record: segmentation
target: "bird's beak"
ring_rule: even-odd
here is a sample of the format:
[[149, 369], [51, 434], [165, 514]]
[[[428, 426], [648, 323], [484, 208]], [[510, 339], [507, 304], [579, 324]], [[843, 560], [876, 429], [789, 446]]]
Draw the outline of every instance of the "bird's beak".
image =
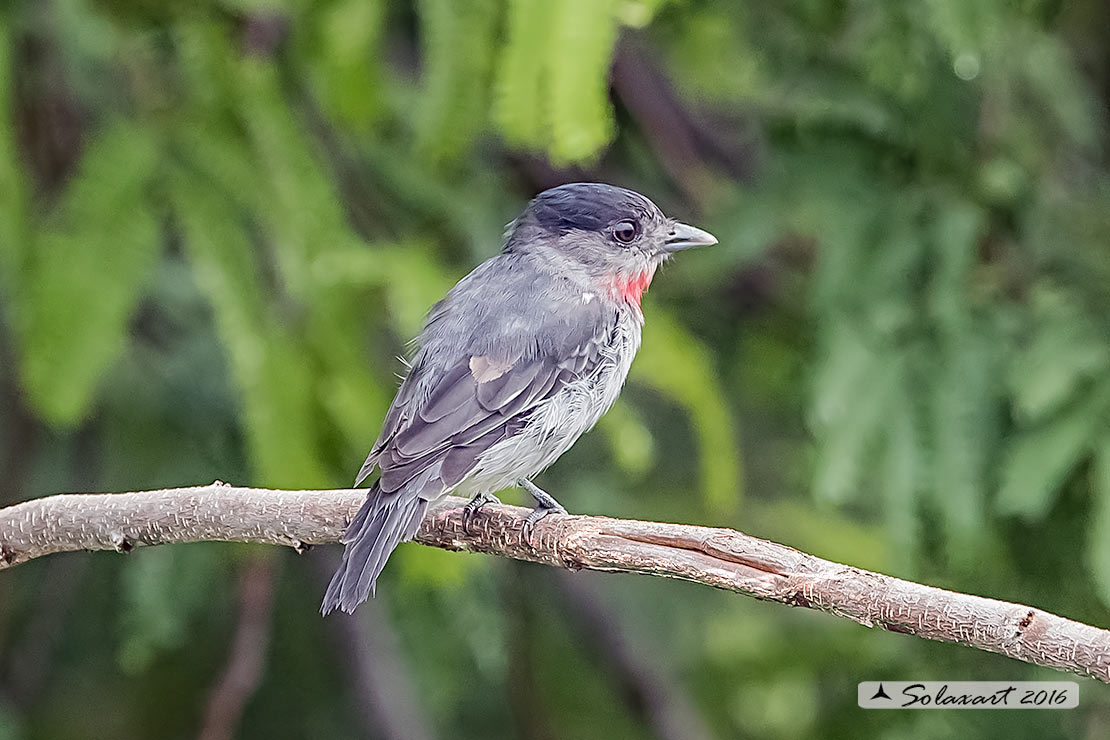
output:
[[719, 240], [711, 234], [699, 228], [675, 221], [664, 242], [665, 251], [672, 252], [700, 246], [707, 246], [717, 244]]

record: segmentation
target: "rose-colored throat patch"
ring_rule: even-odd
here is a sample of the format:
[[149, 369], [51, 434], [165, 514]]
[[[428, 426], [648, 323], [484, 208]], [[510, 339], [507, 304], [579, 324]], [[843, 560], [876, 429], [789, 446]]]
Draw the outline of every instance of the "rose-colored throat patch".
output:
[[653, 278], [654, 270], [650, 270], [632, 274], [631, 276], [619, 275], [612, 281], [612, 290], [616, 297], [620, 298], [633, 305], [640, 307], [642, 295], [646, 292]]

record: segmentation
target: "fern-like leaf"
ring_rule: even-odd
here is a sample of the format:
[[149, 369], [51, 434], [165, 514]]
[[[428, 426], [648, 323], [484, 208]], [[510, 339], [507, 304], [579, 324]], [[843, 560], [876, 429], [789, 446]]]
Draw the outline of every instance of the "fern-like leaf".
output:
[[548, 82], [545, 72], [545, 63], [548, 58], [547, 48], [552, 17], [557, 5], [543, 0], [508, 0], [506, 40], [498, 61], [495, 88], [494, 113], [495, 119], [507, 141], [512, 145], [530, 149], [540, 148], [546, 140], [547, 125], [544, 102]]
[[488, 87], [497, 17], [495, 0], [473, 0], [464, 4], [449, 0], [420, 0], [418, 5], [424, 66], [421, 98], [415, 126], [418, 152], [433, 162], [447, 162], [461, 157], [487, 121]]
[[645, 340], [632, 369], [630, 379], [650, 386], [663, 395], [674, 399], [688, 414], [698, 443], [701, 481], [707, 505], [719, 512], [735, 508], [742, 499], [743, 474], [742, 461], [736, 425], [729, 411], [725, 393], [714, 370], [710, 352], [670, 316], [656, 309], [645, 329]]
[[618, 36], [618, 22], [615, 11], [615, 0], [565, 0], [552, 4], [554, 13], [548, 42], [546, 66], [549, 82], [547, 112], [551, 125], [551, 141], [548, 154], [557, 165], [593, 160], [614, 135], [614, 121], [609, 99], [609, 70]]
[[213, 305], [218, 332], [230, 359], [233, 376], [243, 395], [243, 407], [249, 455], [257, 480], [265, 486], [322, 486], [330, 483], [321, 461], [314, 404], [312, 369], [303, 347], [269, 314], [267, 297], [242, 215], [229, 207], [227, 195], [215, 190], [199, 174], [176, 167], [171, 181], [175, 209], [185, 237], [184, 242], [199, 285]]
[[44, 418], [56, 424], [73, 425], [88, 412], [99, 380], [125, 346], [129, 318], [137, 305], [161, 250], [159, 225], [148, 194], [158, 155], [158, 145], [147, 129], [123, 122], [107, 125], [94, 138], [80, 164], [79, 172], [68, 186], [53, 221], [41, 234], [24, 270], [26, 301], [18, 335], [23, 349], [22, 378], [29, 398]]
[[1035, 521], [1044, 518], [1055, 500], [1055, 496], [1067, 477], [1090, 452], [1092, 438], [1110, 411], [1110, 381], [1104, 380], [1087, 396], [1079, 398], [1056, 417], [1018, 435], [1011, 445], [1003, 465], [1001, 490], [995, 503], [996, 509], [1003, 514], [1016, 514]]

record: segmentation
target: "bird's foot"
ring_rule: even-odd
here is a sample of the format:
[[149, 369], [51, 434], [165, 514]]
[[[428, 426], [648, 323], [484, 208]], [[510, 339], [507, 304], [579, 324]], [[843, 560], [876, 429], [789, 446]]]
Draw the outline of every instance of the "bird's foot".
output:
[[521, 527], [524, 538], [531, 544], [536, 523], [549, 514], [553, 513], [562, 514], [568, 514], [567, 510], [550, 495], [528, 480], [523, 479], [518, 481], [518, 485], [528, 491], [537, 502], [537, 506], [527, 516]]
[[492, 503], [501, 503], [500, 499], [491, 493], [483, 492], [475, 495], [463, 508], [462, 519], [464, 530], [469, 533], [472, 520], [479, 510], [486, 505]]
[[567, 510], [557, 503], [555, 507], [549, 507], [542, 505], [538, 505], [531, 511], [522, 524], [521, 528], [524, 539], [531, 545], [533, 539], [535, 524], [549, 514], [568, 514]]

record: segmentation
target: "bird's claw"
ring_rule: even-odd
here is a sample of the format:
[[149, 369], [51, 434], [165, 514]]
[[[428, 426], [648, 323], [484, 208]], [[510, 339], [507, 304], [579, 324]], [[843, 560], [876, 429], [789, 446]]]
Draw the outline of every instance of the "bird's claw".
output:
[[523, 536], [530, 546], [533, 544], [533, 536], [535, 524], [541, 519], [551, 513], [568, 514], [567, 510], [549, 494], [526, 478], [523, 478], [517, 481], [517, 485], [525, 489], [536, 500], [537, 505], [529, 514], [521, 526]]
[[568, 511], [556, 502], [554, 506], [537, 505], [527, 516], [521, 526], [521, 530], [524, 538], [531, 546], [533, 543], [533, 536], [536, 523], [551, 513], [567, 515]]
[[491, 493], [479, 493], [472, 498], [463, 508], [462, 518], [463, 528], [465, 532], [469, 533], [473, 519], [480, 509], [486, 505], [492, 503], [501, 503], [500, 499]]

